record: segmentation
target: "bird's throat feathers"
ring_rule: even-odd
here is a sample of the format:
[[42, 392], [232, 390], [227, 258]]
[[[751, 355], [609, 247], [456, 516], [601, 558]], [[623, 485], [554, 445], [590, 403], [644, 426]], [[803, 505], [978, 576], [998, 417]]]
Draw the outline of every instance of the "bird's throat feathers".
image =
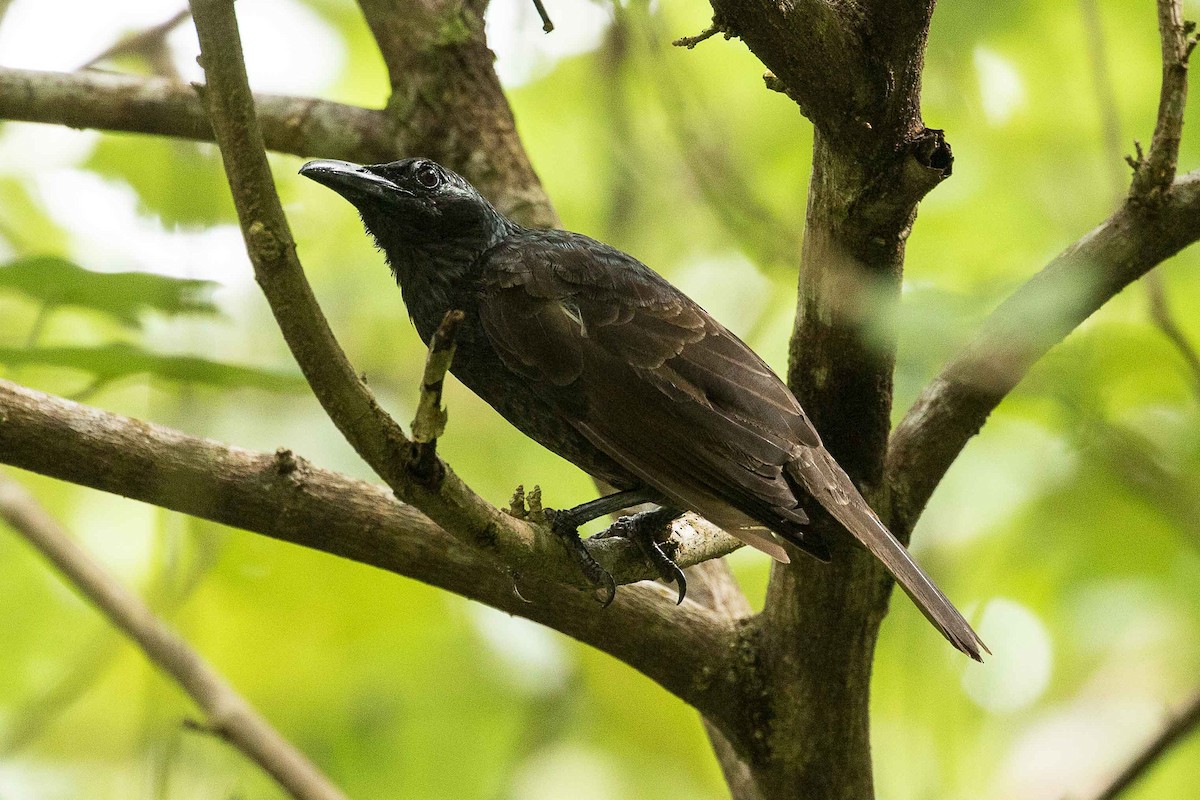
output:
[[488, 205], [480, 218], [451, 225], [430, 224], [429, 218], [417, 219], [378, 218], [367, 209], [361, 214], [365, 226], [382, 252], [401, 291], [406, 305], [422, 339], [427, 339], [448, 309], [461, 307], [465, 298], [458, 297], [466, 287], [473, 285], [472, 274], [478, 269], [482, 254], [509, 235], [517, 227]]

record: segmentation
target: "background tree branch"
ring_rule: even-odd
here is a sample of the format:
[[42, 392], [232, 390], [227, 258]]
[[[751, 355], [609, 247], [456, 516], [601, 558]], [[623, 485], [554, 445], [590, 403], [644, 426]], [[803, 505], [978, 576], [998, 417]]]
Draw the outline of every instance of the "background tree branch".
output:
[[972, 343], [933, 379], [894, 431], [886, 462], [894, 521], [903, 530], [910, 530], [947, 470], [994, 409], [1020, 381], [1036, 361], [1123, 288], [1200, 238], [1200, 170], [1175, 179], [1187, 86], [1187, 59], [1194, 44], [1177, 0], [1159, 0], [1158, 13], [1163, 62], [1163, 74], [1154, 140], [1146, 158], [1134, 162], [1135, 174], [1128, 198], [1111, 217], [1060, 255], [1001, 304], [986, 321]]
[[[148, 78], [95, 70], [61, 73], [0, 67], [0, 119], [159, 135], [213, 142], [212, 128], [200, 97], [193, 87], [163, 78]], [[388, 160], [395, 153], [408, 151], [404, 140], [393, 135], [390, 117], [382, 111], [310, 98], [255, 94], [255, 102], [266, 145], [274, 151], [301, 156], [316, 156], [366, 162]]]
[[345, 800], [345, 795], [312, 762], [281, 735], [274, 727], [192, 648], [73, 541], [52, 516], [18, 482], [0, 474], [0, 517], [42, 554], [69, 583], [142, 649], [146, 656], [175, 681], [192, 698], [208, 719], [205, 725], [263, 769], [297, 800]]

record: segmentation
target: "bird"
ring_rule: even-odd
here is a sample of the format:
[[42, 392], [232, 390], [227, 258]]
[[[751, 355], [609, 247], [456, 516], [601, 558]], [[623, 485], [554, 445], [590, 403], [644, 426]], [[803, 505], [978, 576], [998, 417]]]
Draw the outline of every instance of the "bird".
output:
[[826, 562], [831, 552], [803, 509], [807, 498], [813, 499], [886, 568], [931, 623], [955, 647], [977, 661], [987, 649], [969, 623], [890, 532], [832, 456], [792, 392], [754, 351], [671, 283], [632, 256], [580, 233], [523, 227], [503, 215], [463, 177], [432, 159], [415, 157], [372, 166], [328, 159], [307, 162], [299, 173], [336, 192], [352, 204], [389, 265], [417, 333], [427, 345], [448, 311], [463, 312], [450, 372], [524, 434], [617, 490], [614, 494], [547, 516], [590, 581], [612, 598], [616, 586], [583, 546], [576, 529], [586, 521], [651, 502], [657, 509], [621, 519], [615, 527], [637, 539], [665, 580], [676, 580], [683, 601], [684, 575], [646, 532], [691, 510], [780, 562], [790, 562], [787, 544]]

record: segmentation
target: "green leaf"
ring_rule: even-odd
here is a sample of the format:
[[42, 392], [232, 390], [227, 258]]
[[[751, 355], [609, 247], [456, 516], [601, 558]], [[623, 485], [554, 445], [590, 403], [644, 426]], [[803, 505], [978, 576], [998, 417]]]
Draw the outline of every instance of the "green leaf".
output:
[[155, 311], [170, 316], [185, 314], [218, 316], [220, 312], [208, 296], [217, 284], [210, 281], [176, 278], [141, 272], [109, 273], [92, 272], [68, 260], [55, 256], [32, 256], [18, 259], [0, 267], [0, 287], [17, 291], [46, 305], [73, 305], [105, 313], [131, 327], [137, 327], [141, 315], [148, 311]]
[[136, 190], [145, 211], [159, 216], [167, 229], [176, 225], [201, 226], [233, 221], [234, 213], [230, 200], [225, 176], [218, 153], [212, 145], [176, 140], [130, 136], [110, 135], [102, 138], [84, 166], [101, 175], [123, 181]]
[[307, 384], [299, 374], [219, 363], [199, 357], [155, 354], [130, 343], [110, 343], [93, 347], [0, 348], [0, 362], [11, 367], [39, 366], [73, 369], [92, 374], [98, 385], [135, 375], [147, 375], [173, 382], [189, 384], [202, 384], [224, 388], [254, 388], [277, 393], [297, 393], [305, 390]]

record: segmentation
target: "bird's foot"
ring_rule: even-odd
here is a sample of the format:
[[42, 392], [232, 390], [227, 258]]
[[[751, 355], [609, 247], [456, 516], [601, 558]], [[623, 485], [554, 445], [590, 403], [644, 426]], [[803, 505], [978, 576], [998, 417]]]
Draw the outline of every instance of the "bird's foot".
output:
[[621, 536], [634, 542], [646, 558], [654, 567], [663, 581], [676, 584], [678, 591], [677, 605], [682, 603], [686, 595], [687, 587], [685, 575], [682, 570], [665, 552], [659, 539], [660, 534], [669, 531], [669, 524], [682, 513], [672, 508], [665, 507], [620, 518], [597, 536]]
[[543, 510], [546, 521], [562, 543], [568, 554], [576, 563], [585, 577], [593, 587], [597, 599], [605, 609], [613, 602], [616, 592], [616, 584], [611, 574], [598, 563], [588, 550], [578, 532], [578, 522], [576, 516], [569, 511], [550, 509]]

